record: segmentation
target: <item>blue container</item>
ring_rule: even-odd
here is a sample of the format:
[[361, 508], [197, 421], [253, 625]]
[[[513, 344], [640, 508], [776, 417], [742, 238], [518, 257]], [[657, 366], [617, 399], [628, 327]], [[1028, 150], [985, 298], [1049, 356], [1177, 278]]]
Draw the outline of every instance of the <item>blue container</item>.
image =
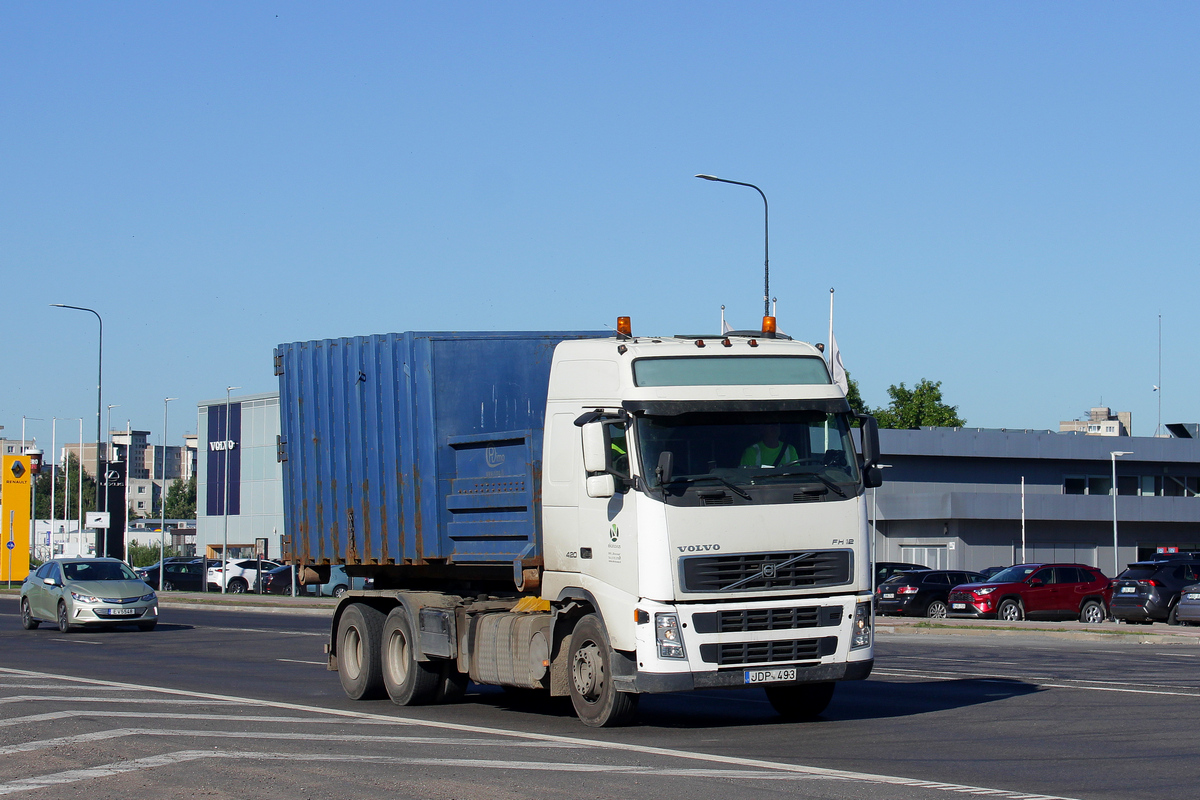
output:
[[377, 565], [380, 569], [356, 570], [385, 576], [389, 565], [417, 567], [429, 576], [513, 568], [536, 566], [541, 555], [540, 490], [544, 414], [553, 349], [561, 340], [609, 336], [602, 332], [411, 332], [283, 344], [275, 349], [275, 372], [279, 376], [285, 529], [291, 560], [309, 564]]

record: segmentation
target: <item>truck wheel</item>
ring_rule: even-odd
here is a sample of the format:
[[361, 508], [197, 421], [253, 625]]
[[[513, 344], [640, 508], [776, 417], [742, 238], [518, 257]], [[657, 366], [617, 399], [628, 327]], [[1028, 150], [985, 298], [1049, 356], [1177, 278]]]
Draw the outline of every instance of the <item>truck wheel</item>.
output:
[[382, 612], [364, 604], [355, 603], [348, 606], [339, 621], [337, 635], [338, 672], [340, 681], [347, 696], [354, 700], [373, 699], [380, 696], [384, 687], [381, 671], [381, 654], [382, 630], [385, 618]]
[[408, 614], [403, 606], [398, 606], [389, 613], [383, 626], [382, 639], [382, 667], [383, 683], [389, 697], [395, 705], [405, 706], [427, 704], [436, 701], [442, 677], [442, 667], [437, 661], [417, 661], [417, 640], [413, 633]]
[[609, 639], [597, 615], [587, 615], [580, 619], [570, 637], [570, 695], [576, 714], [584, 724], [590, 727], [614, 727], [630, 723], [636, 712], [638, 695], [617, 691], [612, 680]]
[[790, 720], [812, 719], [818, 716], [826, 709], [832, 698], [836, 684], [830, 682], [771, 687], [765, 689], [769, 701], [774, 709], [784, 718]]
[[1089, 601], [1083, 605], [1080, 614], [1080, 622], [1084, 623], [1095, 624], [1103, 622], [1105, 618], [1105, 611], [1099, 602], [1095, 601]]

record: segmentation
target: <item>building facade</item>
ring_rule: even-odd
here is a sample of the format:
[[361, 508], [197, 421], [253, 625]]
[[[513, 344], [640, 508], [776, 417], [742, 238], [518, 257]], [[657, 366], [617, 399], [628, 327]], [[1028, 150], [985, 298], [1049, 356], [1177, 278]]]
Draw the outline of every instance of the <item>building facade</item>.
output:
[[197, 554], [219, 557], [227, 542], [229, 558], [254, 557], [256, 540], [266, 539], [266, 557], [279, 558], [284, 527], [282, 484], [282, 466], [277, 460], [280, 425], [278, 392], [219, 399], [200, 402], [198, 410], [197, 489]]
[[[1161, 552], [1200, 550], [1200, 438], [1127, 437], [1116, 440], [1103, 436], [1045, 431], [932, 428], [880, 431], [884, 483], [868, 501], [876, 559], [920, 563], [936, 568], [970, 569], [1048, 560], [1076, 562], [1098, 567], [1111, 576], [1131, 562]], [[1114, 500], [1117, 542], [1114, 554]], [[1112, 493], [1114, 465], [1117, 491]]]

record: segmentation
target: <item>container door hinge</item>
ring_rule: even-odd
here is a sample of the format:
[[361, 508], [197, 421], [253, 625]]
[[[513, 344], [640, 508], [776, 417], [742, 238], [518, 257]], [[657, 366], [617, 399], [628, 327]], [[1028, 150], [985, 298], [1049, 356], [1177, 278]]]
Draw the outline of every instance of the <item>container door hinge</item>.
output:
[[283, 359], [283, 355], [274, 355], [274, 375], [277, 376], [284, 374]]
[[286, 462], [288, 459], [286, 449], [286, 441], [282, 435], [277, 435], [277, 462]]

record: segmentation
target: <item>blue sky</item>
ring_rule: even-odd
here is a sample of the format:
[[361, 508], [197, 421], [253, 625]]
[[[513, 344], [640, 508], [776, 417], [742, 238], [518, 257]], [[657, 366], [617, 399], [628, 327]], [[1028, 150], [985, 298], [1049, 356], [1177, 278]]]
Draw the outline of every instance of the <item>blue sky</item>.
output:
[[837, 288], [835, 331], [847, 366], [870, 405], [884, 405], [889, 384], [935, 379], [971, 426], [1046, 429], [1101, 404], [1134, 412], [1134, 434], [1152, 435], [1158, 420], [1158, 316], [1162, 314], [1162, 421], [1200, 421], [1200, 378], [1192, 367], [1200, 208], [1200, 6], [1181, 3], [253, 3], [5, 3], [0, 6], [0, 256], [5, 300], [0, 422], [15, 437], [25, 414], [29, 434], [48, 446], [51, 417], [84, 417], [89, 441], [95, 430], [96, 320], [89, 314], [50, 308], [51, 302], [94, 307], [105, 317], [105, 404], [117, 403], [112, 422], [160, 433], [163, 397], [174, 396], [169, 439], [196, 428], [195, 404], [236, 384], [251, 393], [275, 388], [270, 351], [280, 342], [406, 330], [600, 329], [629, 314], [638, 333], [669, 334], [717, 329], [721, 304], [737, 328], [758, 324], [762, 302], [762, 202], [753, 190], [695, 180], [701, 172], [761, 185], [771, 203], [771, 273], [781, 330], [812, 342], [827, 339], [829, 288]]

